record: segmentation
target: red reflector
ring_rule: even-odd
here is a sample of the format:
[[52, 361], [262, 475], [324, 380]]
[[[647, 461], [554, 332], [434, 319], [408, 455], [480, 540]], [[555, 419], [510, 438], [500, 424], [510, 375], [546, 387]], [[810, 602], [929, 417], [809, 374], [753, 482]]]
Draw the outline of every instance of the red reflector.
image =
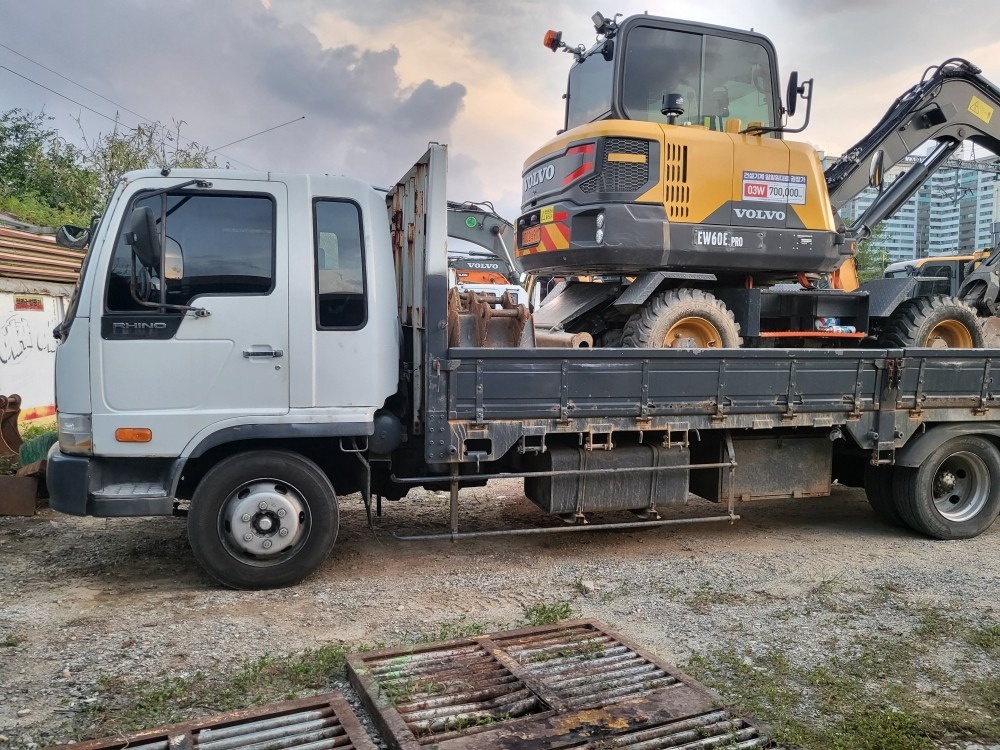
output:
[[582, 165], [571, 173], [566, 176], [563, 180], [563, 185], [567, 185], [580, 177], [593, 171], [595, 166], [589, 162]]
[[582, 176], [594, 171], [594, 156], [596, 152], [596, 143], [587, 143], [570, 147], [566, 152], [566, 157], [570, 157], [575, 156], [581, 159], [582, 163], [579, 167], [568, 174], [563, 178], [562, 183], [565, 187]]

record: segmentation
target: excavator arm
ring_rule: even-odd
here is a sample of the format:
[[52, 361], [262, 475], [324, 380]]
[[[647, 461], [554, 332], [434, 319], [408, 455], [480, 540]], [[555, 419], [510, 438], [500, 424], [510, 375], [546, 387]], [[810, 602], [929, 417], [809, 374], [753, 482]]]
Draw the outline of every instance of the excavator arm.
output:
[[980, 69], [966, 60], [954, 57], [937, 66], [929, 68], [920, 82], [905, 92], [896, 100], [873, 130], [824, 172], [833, 210], [837, 210], [871, 184], [870, 170], [873, 164], [887, 170], [926, 143], [933, 142], [937, 144], [927, 156], [881, 192], [868, 209], [845, 231], [855, 242], [867, 238], [878, 223], [892, 214], [910, 198], [939, 166], [948, 160], [963, 142], [970, 141], [1000, 155], [1000, 88], [980, 75]]

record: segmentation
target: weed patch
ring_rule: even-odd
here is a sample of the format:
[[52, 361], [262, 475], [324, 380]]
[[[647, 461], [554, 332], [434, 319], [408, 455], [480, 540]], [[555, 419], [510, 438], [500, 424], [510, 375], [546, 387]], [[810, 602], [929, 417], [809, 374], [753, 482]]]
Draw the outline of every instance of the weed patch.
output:
[[88, 734], [93, 737], [138, 731], [158, 725], [178, 722], [195, 715], [225, 711], [300, 697], [327, 689], [343, 677], [347, 649], [339, 645], [327, 645], [284, 657], [266, 655], [246, 662], [233, 669], [210, 674], [199, 672], [187, 676], [165, 675], [158, 678], [133, 681], [121, 676], [105, 676], [98, 683], [99, 700], [87, 708]]
[[[769, 725], [776, 742], [819, 750], [929, 750], [956, 739], [988, 741], [1000, 735], [1000, 677], [972, 678], [984, 652], [994, 653], [1000, 639], [1000, 626], [972, 627], [944, 609], [921, 607], [914, 609], [915, 624], [910, 633], [899, 636], [860, 636], [844, 650], [849, 654], [819, 655], [812, 663], [792, 662], [785, 647], [772, 647], [763, 652], [721, 650], [693, 657], [684, 670], [719, 692], [726, 701]], [[933, 666], [937, 648], [951, 653], [959, 661], [949, 673]], [[969, 645], [956, 657], [954, 653], [955, 637]]]
[[562, 601], [554, 603], [541, 603], [525, 606], [523, 610], [523, 623], [529, 626], [537, 626], [557, 623], [562, 620], [572, 618], [577, 614], [569, 602]]

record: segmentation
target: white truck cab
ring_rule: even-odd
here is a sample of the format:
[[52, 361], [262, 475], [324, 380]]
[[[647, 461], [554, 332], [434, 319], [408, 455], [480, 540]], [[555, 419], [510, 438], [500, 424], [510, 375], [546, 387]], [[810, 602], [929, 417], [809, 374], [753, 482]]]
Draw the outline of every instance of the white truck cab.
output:
[[397, 389], [400, 333], [385, 196], [362, 182], [342, 177], [313, 177], [211, 170], [128, 173], [116, 191], [93, 238], [76, 298], [60, 329], [56, 365], [60, 442], [50, 457], [56, 509], [79, 515], [147, 515], [172, 513], [184, 462], [232, 440], [371, 436], [376, 412]]

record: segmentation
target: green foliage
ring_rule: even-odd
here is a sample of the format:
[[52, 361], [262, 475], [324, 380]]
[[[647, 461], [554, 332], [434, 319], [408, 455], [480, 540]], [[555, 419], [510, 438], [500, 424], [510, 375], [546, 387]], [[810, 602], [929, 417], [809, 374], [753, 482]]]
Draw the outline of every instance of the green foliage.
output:
[[100, 212], [123, 174], [131, 170], [151, 168], [213, 168], [219, 165], [205, 147], [181, 137], [181, 121], [169, 127], [161, 123], [142, 124], [132, 130], [118, 123], [110, 133], [102, 133], [90, 141], [84, 136], [84, 148], [75, 146], [48, 125], [52, 118], [44, 114], [29, 113], [16, 108], [0, 113], [0, 210], [29, 223], [45, 226], [68, 224], [87, 226], [92, 216]]
[[19, 451], [20, 466], [25, 466], [46, 458], [49, 449], [58, 439], [57, 431], [53, 428], [39, 433], [28, 439], [24, 439]]
[[[721, 693], [725, 700], [770, 726], [772, 737], [784, 746], [799, 746], [817, 750], [931, 750], [956, 740], [989, 740], [1000, 736], [1000, 677], [981, 677], [984, 652], [994, 659], [1000, 644], [1000, 626], [994, 622], [972, 623], [963, 620], [960, 612], [897, 601], [897, 605], [908, 610], [915, 624], [908, 634], [858, 633], [847, 655], [816, 655], [814, 659], [792, 661], [788, 655], [791, 644], [776, 644], [762, 650], [719, 649], [693, 657], [684, 670]], [[958, 670], [953, 677], [929, 665], [943, 649], [957, 657]]]
[[128, 171], [151, 168], [218, 168], [217, 160], [208, 154], [208, 148], [193, 142], [181, 145], [182, 138], [180, 134], [181, 122], [175, 122], [172, 130], [159, 122], [150, 124], [142, 124], [134, 129], [127, 129], [117, 124], [112, 132], [100, 135], [90, 146], [87, 163], [98, 181], [101, 193], [105, 199], [109, 198], [122, 175]]
[[562, 620], [572, 618], [575, 614], [570, 602], [564, 602], [547, 603], [543, 602], [523, 607], [524, 617], [523, 622], [530, 626], [537, 626], [556, 623]]
[[87, 166], [87, 155], [48, 126], [51, 117], [43, 114], [31, 114], [16, 108], [0, 113], [0, 208], [33, 223], [87, 223], [91, 215], [99, 209], [100, 197], [96, 175]]
[[864, 282], [882, 277], [889, 262], [888, 253], [884, 245], [887, 238], [883, 225], [878, 225], [869, 238], [859, 243], [855, 258], [858, 270], [859, 282]]
[[14, 475], [19, 467], [19, 460], [17, 456], [9, 455], [11, 456], [0, 456], [0, 476], [10, 476]]
[[209, 674], [200, 671], [190, 675], [164, 675], [159, 678], [134, 681], [124, 676], [102, 677], [97, 686], [102, 699], [87, 707], [87, 737], [136, 731], [160, 724], [174, 723], [210, 712], [235, 710], [265, 703], [291, 699], [331, 689], [336, 681], [344, 678], [346, 649], [336, 644], [329, 644], [316, 649], [279, 657], [267, 655], [246, 662], [230, 670]]

